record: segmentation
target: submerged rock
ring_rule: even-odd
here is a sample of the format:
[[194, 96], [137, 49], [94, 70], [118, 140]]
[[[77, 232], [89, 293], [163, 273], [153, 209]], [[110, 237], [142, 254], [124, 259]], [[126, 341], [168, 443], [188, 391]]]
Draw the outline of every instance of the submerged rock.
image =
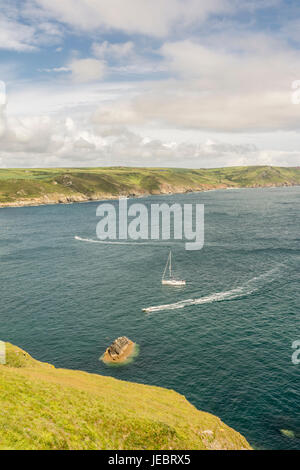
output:
[[296, 437], [294, 431], [287, 429], [280, 429], [281, 434], [285, 436], [285, 437], [292, 438], [292, 439]]

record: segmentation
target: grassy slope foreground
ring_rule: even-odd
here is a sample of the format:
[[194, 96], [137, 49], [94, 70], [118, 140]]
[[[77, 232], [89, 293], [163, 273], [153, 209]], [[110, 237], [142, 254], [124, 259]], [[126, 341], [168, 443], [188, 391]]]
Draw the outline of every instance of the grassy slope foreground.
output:
[[20, 205], [83, 201], [117, 197], [121, 195], [126, 196], [154, 194], [180, 193], [218, 188], [258, 187], [290, 185], [300, 185], [300, 168], [255, 166], [251, 167], [239, 167], [212, 169], [198, 169], [130, 168], [121, 167], [103, 168], [16, 169], [0, 169], [0, 205]]
[[218, 418], [208, 413], [199, 411], [182, 396], [172, 390], [122, 381], [85, 372], [57, 369], [48, 364], [37, 361], [20, 349], [7, 343], [7, 365], [0, 365], [0, 449], [184, 449], [250, 449], [249, 443], [240, 434], [227, 426]]

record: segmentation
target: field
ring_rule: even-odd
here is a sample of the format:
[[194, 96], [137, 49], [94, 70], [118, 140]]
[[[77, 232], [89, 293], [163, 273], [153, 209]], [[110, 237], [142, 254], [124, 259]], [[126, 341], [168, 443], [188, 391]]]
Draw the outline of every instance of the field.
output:
[[0, 169], [0, 205], [17, 205], [59, 203], [94, 200], [122, 196], [135, 196], [153, 194], [179, 193], [220, 188], [276, 186], [300, 184], [300, 168], [254, 166], [211, 169], [185, 169], [143, 168], [114, 167], [110, 168], [68, 168], [46, 169]]
[[249, 444], [240, 434], [227, 426], [218, 418], [208, 413], [199, 411], [194, 407], [181, 395], [171, 390], [127, 382], [88, 373], [55, 368], [51, 365], [34, 360], [29, 354], [6, 342], [7, 354], [7, 365], [0, 365], [0, 449], [217, 449], [250, 449]]

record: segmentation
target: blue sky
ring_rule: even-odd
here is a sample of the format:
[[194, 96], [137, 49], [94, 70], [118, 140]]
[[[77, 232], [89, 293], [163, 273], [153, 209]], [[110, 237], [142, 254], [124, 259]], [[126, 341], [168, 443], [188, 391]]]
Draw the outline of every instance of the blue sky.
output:
[[115, 165], [203, 167], [258, 164], [300, 165], [299, 140], [300, 106], [292, 102], [293, 93], [292, 84], [300, 78], [300, 6], [297, 0], [202, 0], [12, 0], [8, 3], [0, 0], [0, 80], [6, 84], [6, 103], [0, 105], [0, 167], [85, 166]]

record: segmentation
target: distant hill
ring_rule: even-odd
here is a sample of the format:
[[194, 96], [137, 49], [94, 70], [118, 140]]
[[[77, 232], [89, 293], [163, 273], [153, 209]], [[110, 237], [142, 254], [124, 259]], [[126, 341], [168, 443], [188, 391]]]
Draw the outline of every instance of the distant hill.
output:
[[211, 169], [179, 169], [114, 167], [110, 168], [69, 168], [47, 169], [0, 169], [0, 205], [31, 205], [53, 203], [62, 203], [115, 198], [121, 195], [126, 196], [134, 196], [154, 194], [183, 193], [187, 192], [221, 188], [284, 186], [300, 185], [300, 168], [275, 167], [263, 166], [253, 166], [249, 167], [238, 167]]
[[208, 413], [199, 411], [182, 396], [174, 391], [152, 386], [137, 384], [79, 371], [57, 369], [48, 364], [37, 361], [24, 351], [6, 342], [7, 356], [7, 365], [0, 365], [0, 449], [168, 449], [250, 449], [250, 445], [240, 434], [226, 425], [218, 418]]

